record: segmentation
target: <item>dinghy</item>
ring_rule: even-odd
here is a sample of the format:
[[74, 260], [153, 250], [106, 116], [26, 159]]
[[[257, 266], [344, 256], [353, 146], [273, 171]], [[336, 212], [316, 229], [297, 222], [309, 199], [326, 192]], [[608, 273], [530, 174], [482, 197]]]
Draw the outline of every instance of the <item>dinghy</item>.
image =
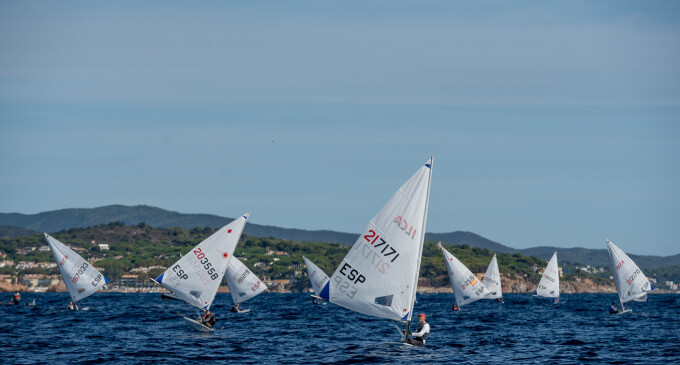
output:
[[553, 304], [558, 304], [560, 295], [559, 286], [559, 275], [556, 251], [551, 258], [544, 272], [534, 296], [553, 299]]
[[405, 343], [409, 334], [415, 299], [420, 266], [427, 215], [433, 158], [432, 158], [398, 189], [387, 203], [370, 222], [319, 294], [322, 299], [369, 316], [405, 322], [405, 330], [401, 342]]
[[472, 303], [485, 297], [491, 293], [484, 285], [467, 267], [448, 251], [439, 242], [438, 247], [443, 251], [448, 274], [453, 290], [457, 305], [459, 308], [467, 304]]
[[303, 255], [303, 259], [305, 263], [310, 281], [315, 294], [313, 296], [314, 303], [318, 303], [323, 299], [320, 295], [322, 290], [328, 282], [329, 278], [321, 269]]
[[231, 312], [246, 313], [250, 311], [249, 309], [243, 310], [239, 308], [240, 304], [256, 296], [266, 290], [267, 286], [250, 270], [239, 260], [235, 257], [233, 257], [229, 262], [228, 269], [225, 276], [234, 305]]
[[496, 254], [495, 253], [490, 262], [482, 282], [489, 291], [491, 293], [481, 299], [493, 299], [503, 303], [502, 297], [502, 293], [501, 280], [497, 260]]
[[[247, 220], [249, 212], [225, 226], [203, 241], [172, 265], [154, 281], [172, 292], [174, 296], [199, 310], [208, 311], [214, 299], [220, 284], [228, 267], [229, 263]], [[190, 328], [200, 331], [211, 331], [212, 329], [202, 323], [200, 316], [190, 318], [182, 315]]]
[[74, 310], [86, 310], [89, 308], [79, 308], [78, 301], [82, 300], [93, 294], [110, 281], [94, 267], [74, 251], [58, 240], [45, 233], [46, 238], [54, 259], [68, 290], [74, 305]]
[[632, 313], [632, 309], [625, 309], [624, 303], [631, 301], [644, 302], [647, 300], [647, 294], [654, 289], [647, 278], [633, 261], [619, 248], [606, 238], [607, 246], [610, 260], [610, 264], [615, 282], [622, 310], [616, 314]]

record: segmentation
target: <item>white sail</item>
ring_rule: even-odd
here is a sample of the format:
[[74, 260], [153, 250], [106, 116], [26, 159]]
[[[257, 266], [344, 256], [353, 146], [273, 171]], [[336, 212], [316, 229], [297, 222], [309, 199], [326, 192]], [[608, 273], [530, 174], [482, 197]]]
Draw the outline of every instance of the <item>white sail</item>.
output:
[[156, 279], [159, 284], [171, 291], [180, 299], [191, 305], [201, 309], [208, 310], [213, 300], [221, 282], [242, 232], [249, 214], [249, 212], [225, 226], [203, 241], [181, 258]]
[[453, 290], [456, 301], [459, 307], [479, 300], [490, 294], [490, 292], [474, 274], [454, 256], [449, 252], [445, 248], [441, 247], [442, 251], [444, 254], [448, 274]]
[[250, 269], [249, 269], [239, 260], [233, 256], [228, 265], [228, 269], [225, 276], [234, 304], [240, 304], [256, 296], [268, 288]]
[[308, 259], [303, 256], [303, 260], [304, 260], [311, 283], [311, 284], [316, 296], [320, 296], [322, 290], [330, 278], [317, 266]]
[[59, 269], [70, 295], [74, 302], [81, 300], [91, 295], [104, 286], [109, 280], [82, 257], [58, 240], [45, 233], [46, 238], [54, 259]]
[[426, 221], [431, 176], [432, 158], [407, 180], [398, 190], [368, 225], [334, 273], [320, 295], [324, 299], [366, 315], [396, 320], [404, 320], [410, 323], [418, 279]]
[[647, 293], [654, 289], [649, 281], [639, 268], [626, 254], [610, 241], [606, 240], [610, 260], [610, 264], [620, 300], [622, 304], [632, 300], [643, 302], [647, 300]]
[[556, 252], [555, 252], [548, 264], [539, 283], [536, 293], [537, 296], [549, 298], [559, 298], [560, 293], [559, 290], [559, 274], [558, 269], [557, 256]]
[[500, 275], [495, 253], [490, 262], [482, 282], [487, 289], [491, 293], [481, 299], [495, 299], [502, 298], [502, 291]]

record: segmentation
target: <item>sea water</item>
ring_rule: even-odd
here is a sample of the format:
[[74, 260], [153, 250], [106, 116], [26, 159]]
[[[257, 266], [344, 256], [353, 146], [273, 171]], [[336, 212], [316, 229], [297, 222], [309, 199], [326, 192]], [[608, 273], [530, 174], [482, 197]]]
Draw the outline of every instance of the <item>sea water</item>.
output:
[[[452, 294], [418, 294], [415, 312], [425, 313], [432, 330], [426, 346], [421, 348], [399, 345], [399, 332], [390, 321], [365, 316], [332, 304], [314, 305], [310, 296], [302, 293], [286, 294], [264, 293], [241, 306], [252, 310], [241, 314], [229, 312], [231, 302], [229, 294], [218, 294], [211, 308], [216, 312], [218, 321], [213, 332], [199, 333], [190, 331], [176, 311], [189, 315], [197, 312], [180, 302], [160, 300], [159, 294], [98, 293], [81, 302], [90, 310], [75, 312], [65, 310], [70, 298], [66, 293], [25, 293], [22, 298], [22, 305], [36, 298], [37, 308], [0, 306], [0, 363], [14, 364], [109, 363], [129, 364], [154, 362], [186, 364], [193, 363], [229, 362], [238, 364], [379, 363], [451, 364], [456, 363], [484, 364], [521, 363], [554, 364], [598, 363], [638, 363], [657, 364], [680, 363], [680, 296], [667, 294], [651, 295], [646, 303], [630, 303], [631, 314], [609, 315], [607, 309], [616, 299], [615, 294], [584, 294], [564, 295], [560, 306], [525, 294], [505, 294], [503, 304], [485, 300], [470, 304], [455, 312], [451, 310]], [[1, 293], [0, 300], [8, 300], [12, 293]]]

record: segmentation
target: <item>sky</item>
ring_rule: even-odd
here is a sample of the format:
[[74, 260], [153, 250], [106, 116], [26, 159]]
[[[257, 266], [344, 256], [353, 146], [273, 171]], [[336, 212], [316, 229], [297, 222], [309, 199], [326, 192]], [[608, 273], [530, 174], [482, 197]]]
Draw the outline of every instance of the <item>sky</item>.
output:
[[294, 228], [361, 232], [399, 186], [431, 156], [435, 156], [427, 228], [429, 232], [470, 231], [517, 249], [538, 246], [604, 248], [607, 237], [628, 253], [665, 256], [680, 253], [680, 3], [676, 1], [525, 1], [521, 2], [395, 1], [261, 1], [149, 2], [25, 1], [0, 3], [0, 212], [29, 214], [66, 208], [89, 208], [112, 204], [144, 204], [185, 213], [205, 213], [231, 217], [250, 211], [252, 223]]

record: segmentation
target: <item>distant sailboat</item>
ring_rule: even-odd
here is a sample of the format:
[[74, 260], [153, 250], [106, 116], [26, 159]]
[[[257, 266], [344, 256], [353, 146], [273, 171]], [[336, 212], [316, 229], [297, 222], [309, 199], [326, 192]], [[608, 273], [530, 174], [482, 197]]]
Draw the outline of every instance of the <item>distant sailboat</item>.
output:
[[610, 260], [610, 264], [617, 289], [618, 294], [622, 309], [618, 314], [629, 313], [633, 311], [630, 309], [625, 310], [624, 303], [631, 301], [644, 302], [647, 300], [647, 294], [654, 289], [647, 278], [638, 267], [626, 254], [610, 241], [606, 240]]
[[443, 247], [438, 243], [438, 247], [443, 251], [448, 274], [453, 290], [456, 301], [459, 308], [467, 304], [472, 303], [485, 297], [491, 293], [479, 279], [461, 262]]
[[267, 289], [267, 287], [261, 280], [236, 257], [233, 257], [229, 262], [227, 271], [225, 276], [234, 305], [232, 311], [240, 313], [245, 313], [251, 311], [248, 309], [243, 310], [239, 308], [240, 304], [258, 295]]
[[554, 303], [558, 303], [560, 295], [559, 282], [559, 275], [557, 259], [557, 254], [555, 252], [548, 264], [538, 285], [538, 287], [534, 295], [535, 296], [554, 299]]
[[79, 309], [77, 302], [93, 294], [110, 281], [88, 262], [74, 251], [58, 240], [45, 233], [45, 236], [55, 261], [71, 297], [74, 305], [74, 309]]
[[312, 295], [315, 301], [324, 299], [321, 296], [321, 292], [329, 280], [329, 278], [321, 269], [303, 255], [303, 259], [305, 263], [310, 281], [315, 294], [316, 295]]
[[[200, 310], [208, 311], [212, 303], [232, 256], [247, 220], [249, 213], [247, 213], [222, 228], [200, 243], [158, 277], [154, 281], [174, 293], [176, 298]], [[188, 325], [192, 328], [201, 331], [209, 331], [213, 329], [205, 326], [199, 318], [190, 318], [183, 316]]]
[[405, 322], [406, 328], [401, 341], [405, 342], [410, 332], [410, 326], [416, 294], [426, 224], [433, 159], [432, 158], [405, 182], [380, 211], [370, 222], [320, 293], [321, 298], [357, 312], [371, 316]]
[[489, 291], [491, 293], [481, 299], [494, 299], [502, 301], [502, 293], [501, 280], [496, 256], [495, 253], [490, 262], [482, 282]]

